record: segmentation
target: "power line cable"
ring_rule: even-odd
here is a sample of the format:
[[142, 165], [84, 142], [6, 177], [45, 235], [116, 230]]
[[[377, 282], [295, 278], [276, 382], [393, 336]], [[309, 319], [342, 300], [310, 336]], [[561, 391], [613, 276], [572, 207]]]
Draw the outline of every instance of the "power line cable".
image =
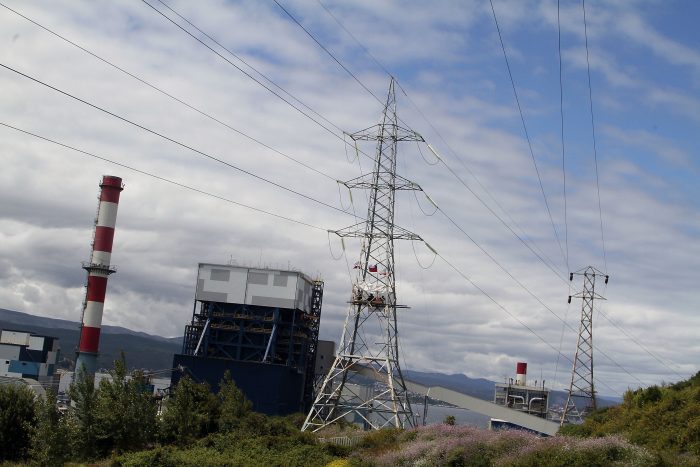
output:
[[584, 27], [588, 82], [589, 97], [591, 120], [592, 137], [594, 154], [595, 167], [596, 183], [600, 223], [601, 239], [605, 272], [607, 273], [607, 257], [604, 234], [600, 190], [597, 151], [593, 103], [590, 66], [587, 27], [585, 0], [582, 0], [582, 6]]
[[564, 257], [564, 252], [551, 212], [538, 167], [525, 121], [523, 112], [518, 95], [511, 69], [495, 10], [492, 0], [489, 0], [500, 43], [503, 53], [508, 73], [514, 94], [521, 121], [529, 150], [537, 176], [539, 184], [549, 218], [562, 255]]
[[[264, 79], [273, 85], [327, 122], [332, 126], [341, 131], [342, 136], [331, 131], [326, 127], [271, 89], [224, 57], [211, 47], [195, 36], [145, 0], [141, 1], [188, 35], [196, 40], [201, 44], [251, 79], [314, 122], [318, 124], [323, 128], [334, 136], [342, 141], [347, 151], [348, 143], [345, 138], [346, 132], [326, 118], [317, 112], [277, 84], [265, 75], [253, 67], [200, 28], [191, 21], [168, 5], [161, 0], [157, 0], [181, 19], [218, 45], [232, 56], [248, 66]], [[355, 141], [355, 150], [358, 155], [357, 164], [362, 176], [363, 174], [362, 167], [359, 157], [359, 153], [373, 161], [374, 158], [358, 148]]]
[[[284, 102], [335, 137], [347, 144], [343, 136], [336, 133], [282, 96], [278, 93], [232, 62], [196, 36], [145, 0], [142, 0], [142, 2], [185, 33], [249, 78]], [[256, 69], [251, 67], [259, 75], [286, 94], [312, 112], [317, 114], [322, 119], [330, 123], [330, 125], [345, 133], [341, 128], [317, 112], [287, 91]], [[189, 24], [205, 36], [220, 46], [235, 58], [247, 63], [241, 59], [227, 48], [223, 47], [219, 42], [211, 38], [211, 35], [206, 33], [195, 25], [188, 19], [160, 0], [157, 0], [161, 3], [176, 15]], [[362, 151], [358, 152], [372, 161], [373, 157]]]
[[259, 208], [235, 201], [231, 199], [187, 185], [183, 183], [160, 176], [154, 173], [143, 170], [76, 147], [38, 134], [0, 121], [0, 125], [33, 137], [53, 144], [82, 154], [126, 169], [179, 187], [241, 207], [263, 214], [318, 230], [326, 231], [327, 229], [302, 221], [278, 214]]
[[363, 45], [352, 33], [351, 31], [347, 29], [344, 25], [326, 6], [321, 0], [317, 0], [317, 1], [332, 19], [353, 39], [383, 72], [389, 76], [393, 76], [381, 62], [370, 52], [368, 48]]
[[[477, 242], [453, 219], [438, 206], [433, 203], [442, 214], [463, 234], [493, 262], [526, 292], [548, 311], [556, 318], [564, 323], [568, 328], [574, 332], [576, 332], [574, 328], [572, 327], [555, 312], [541, 299], [518, 279], [482, 246]], [[635, 379], [641, 384], [645, 384], [641, 380], [618, 363], [611, 357], [599, 349], [598, 352], [602, 354], [614, 364], [630, 376]]]
[[614, 321], [599, 307], [598, 311], [599, 315], [606, 319], [606, 320], [621, 332], [634, 343], [655, 360], [672, 372], [677, 376], [681, 378], [687, 378], [679, 373], [659, 357], [653, 353], [645, 346], [641, 343], [632, 335]]
[[565, 122], [564, 115], [563, 80], [563, 69], [561, 47], [560, 5], [560, 0], [557, 0], [557, 17], [558, 39], [558, 51], [559, 73], [560, 107], [561, 137], [562, 161], [563, 191], [565, 234], [566, 258], [567, 271], [570, 271], [569, 258], [568, 231], [567, 199], [566, 184], [565, 133], [564, 126]]
[[[409, 101], [438, 136], [447, 146], [451, 151], [455, 157], [465, 168], [481, 187], [504, 213], [506, 214], [514, 225], [522, 231], [524, 231], [481, 182], [478, 178], [465, 163], [448, 144], [437, 129], [410, 97], [403, 86], [396, 80], [398, 86]], [[494, 215], [529, 249], [550, 269], [554, 268], [558, 269], [549, 258], [550, 266], [541, 256], [546, 256], [543, 252], [538, 253], [519, 235], [479, 196], [453, 171], [446, 162], [439, 157], [434, 149], [429, 144], [429, 147], [436, 156], [439, 162], [443, 162], [446, 167], [471, 194]], [[367, 54], [389, 77], [394, 76], [379, 61], [343, 24], [320, 0], [318, 2], [331, 17]], [[325, 51], [348, 72], [351, 76], [357, 80], [357, 77], [353, 74], [324, 46], [307, 29], [303, 28], [295, 18], [293, 18], [298, 25]], [[561, 271], [553, 271], [553, 272], [565, 281]], [[364, 89], [371, 93], [365, 85], [360, 83]], [[419, 145], [419, 150], [424, 160], [425, 159]], [[426, 161], [427, 165], [435, 165], [430, 163]], [[399, 120], [404, 124], [403, 120]]]
[[200, 33], [252, 70], [259, 76], [272, 85], [284, 93], [298, 103], [333, 127], [342, 132], [342, 128], [341, 128], [321, 114], [289, 92], [237, 54], [222, 44], [191, 21], [162, 0], [156, 0], [161, 4]]
[[237, 65], [199, 38], [155, 7], [145, 0], [141, 1], [168, 21], [184, 32], [239, 71], [248, 77], [306, 117], [332, 135], [342, 140], [342, 137], [312, 116], [307, 112], [300, 108], [282, 95]]
[[[440, 258], [458, 274], [509, 316], [515, 320], [537, 338], [555, 352], [573, 365], [573, 361], [568, 356], [561, 354], [558, 349], [539, 334], [499, 302], [446, 258], [441, 254], [433, 250], [436, 254]], [[635, 379], [641, 384], [645, 384], [634, 375], [628, 372], [608, 356], [599, 350], [598, 351], [617, 366], [622, 369]], [[616, 394], [620, 393], [603, 381], [597, 381], [601, 384]]]
[[365, 90], [383, 107], [386, 104], [378, 97], [349, 69], [328, 49], [306, 28], [292, 15], [290, 11], [280, 4], [278, 0], [273, 0], [276, 5], [295, 23], [323, 50], [345, 71]]
[[[373, 94], [371, 90], [361, 82], [357, 76], [353, 73], [327, 48], [307, 29], [286, 9], [276, 0], [272, 0], [303, 30], [303, 31], [337, 63], [367, 91], [381, 103], [381, 101]], [[538, 253], [537, 253], [497, 214], [465, 183], [461, 179], [443, 160], [443, 162], [446, 166], [462, 183], [475, 196], [511, 231], [527, 247], [546, 265], [552, 269], [552, 267], [546, 263]], [[561, 273], [553, 270], [558, 275]], [[337, 18], [333, 17], [338, 23]], [[541, 188], [542, 186], [541, 179], [540, 181]], [[545, 203], [547, 202], [545, 195]], [[561, 247], [561, 243], [559, 243], [560, 249]], [[386, 71], [384, 67], [381, 68]], [[533, 162], [534, 160], [534, 153], [533, 155]], [[550, 221], [551, 219], [551, 212], [550, 214]], [[538, 173], [538, 179], [539, 177], [539, 171]], [[404, 89], [404, 94], [406, 94]], [[535, 166], [537, 170], [536, 163]], [[548, 204], [547, 207], [549, 211]], [[553, 221], [552, 224], [554, 228]], [[544, 194], [543, 187], [542, 189]], [[556, 235], [556, 228], [555, 233]]]
[[558, 269], [551, 261], [549, 263], [523, 238], [497, 213], [464, 181], [454, 169], [445, 162], [443, 158], [439, 157], [435, 151], [429, 146], [433, 152], [448, 170], [476, 199], [480, 201], [483, 206], [493, 215], [528, 249], [547, 267], [559, 278], [563, 281], [567, 282]]
[[80, 45], [58, 33], [44, 25], [9, 7], [0, 2], [1, 6], [21, 17], [42, 29], [60, 39], [108, 65], [145, 85], [194, 111], [240, 135], [247, 139], [256, 143], [291, 161], [331, 180], [335, 181], [335, 178], [283, 152], [240, 130], [178, 97], [149, 82], [135, 74], [98, 55], [94, 52]]
[[[563, 94], [563, 69], [561, 47], [560, 3], [560, 0], [557, 0], [557, 20], [558, 42], [559, 85], [560, 97], [560, 112], [561, 134], [562, 167], [563, 185], [564, 216], [565, 232], [566, 262], [567, 270], [570, 271], [569, 256], [568, 233], [567, 196], [566, 188], [565, 141], [565, 132], [564, 127], [565, 121], [564, 117]], [[563, 323], [560, 336], [559, 349], [562, 350], [565, 327]], [[564, 323], [567, 320], [570, 309], [570, 303], [568, 303], [566, 309], [564, 317]], [[557, 379], [559, 361], [558, 357], [555, 366], [555, 371], [554, 378], [556, 383]], [[571, 295], [571, 282], [568, 281], [569, 295]]]
[[[464, 162], [448, 144], [437, 129], [410, 97], [401, 84], [397, 81], [399, 87], [407, 98], [422, 117], [430, 126], [433, 130], [448, 147], [451, 151], [457, 160], [461, 162], [463, 166], [467, 169], [472, 176], [497, 205], [521, 231], [523, 230], [500, 204], [490, 192], [486, 188]], [[562, 152], [564, 183], [565, 222], [566, 226], [565, 234], [566, 236], [566, 250], [565, 259], [568, 270], [569, 267], [568, 234], [568, 227], [566, 211], [566, 177], [565, 167], [564, 130], [563, 103], [563, 92], [561, 58], [561, 33], [559, 29], [559, 52], [560, 74], [560, 105], [562, 124]], [[547, 266], [552, 269], [550, 265], [536, 252], [496, 213], [489, 207], [487, 203], [476, 194], [451, 168], [444, 160], [438, 156], [434, 150], [433, 151], [439, 162], [442, 162], [455, 177], [491, 212], [527, 247]], [[381, 62], [373, 55], [371, 53], [368, 48], [364, 46], [340, 20], [325, 6], [321, 0], [316, 0], [329, 15], [365, 52], [374, 62], [379, 67], [389, 76], [393, 76]], [[324, 46], [286, 10], [275, 0], [274, 0], [302, 29], [347, 72], [354, 78], [359, 81], [355, 75], [353, 74]], [[513, 86], [516, 99], [516, 102], [518, 99], [517, 92], [513, 81], [504, 46], [504, 54]], [[521, 109], [518, 100], [518, 107], [520, 111], [523, 122], [523, 126], [527, 136], [527, 131]], [[648, 351], [645, 347], [644, 350], [660, 362], [666, 366], [662, 361]], [[534, 159], [534, 154], [532, 150], [531, 144], [529, 144], [531, 154], [535, 163], [535, 167], [537, 171], [536, 163]], [[541, 178], [540, 180], [540, 184], [546, 204], [547, 202], [542, 185]], [[495, 11], [493, 11], [496, 24], [500, 36], [500, 30], [495, 15]], [[373, 95], [365, 85], [360, 82], [362, 87]], [[554, 228], [554, 226], [551, 214], [548, 207], [549, 216]], [[552, 270], [559, 278], [560, 271]], [[567, 316], [568, 314], [569, 307], [567, 307]], [[503, 47], [503, 42], [501, 37], [501, 43]], [[569, 281], [566, 281], [569, 286], [570, 287]], [[537, 174], [539, 179], [539, 170]], [[563, 328], [562, 330], [562, 339], [563, 337]], [[416, 202], [420, 205], [416, 198]], [[439, 208], [433, 203], [437, 209]], [[641, 346], [638, 342], [634, 342]], [[423, 156], [422, 151], [420, 156]], [[556, 229], [554, 229], [555, 233], [556, 236]], [[432, 202], [429, 197], [427, 198]], [[440, 211], [444, 214], [444, 211]], [[564, 319], [564, 325], [566, 324]]]
[[158, 132], [87, 101], [51, 85], [2, 63], [0, 63], [0, 67], [4, 68], [32, 81], [102, 112], [170, 142], [193, 152], [199, 155], [214, 161], [259, 180], [279, 188], [290, 193], [345, 214], [350, 214], [337, 207], [290, 188], [232, 164]]

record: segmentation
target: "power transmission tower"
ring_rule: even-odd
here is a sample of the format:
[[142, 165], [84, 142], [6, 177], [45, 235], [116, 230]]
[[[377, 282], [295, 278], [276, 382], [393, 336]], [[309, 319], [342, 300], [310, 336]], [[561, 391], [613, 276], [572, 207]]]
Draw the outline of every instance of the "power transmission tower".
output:
[[[582, 310], [576, 352], [573, 365], [571, 381], [566, 404], [562, 413], [561, 422], [562, 426], [566, 421], [577, 423], [581, 423], [584, 415], [596, 409], [596, 395], [594, 387], [593, 368], [593, 315], [595, 299], [604, 300], [604, 298], [595, 292], [595, 281], [597, 276], [605, 278], [605, 284], [608, 283], [609, 276], [590, 266], [570, 274], [570, 282], [575, 275], [583, 276], [583, 291], [573, 296], [582, 299]], [[575, 400], [582, 401], [578, 406]], [[568, 296], [570, 304], [572, 296]], [[578, 410], [583, 405], [583, 411]]]
[[[360, 259], [354, 267], [357, 272], [337, 356], [319, 391], [302, 429], [316, 431], [343, 418], [362, 423], [366, 429], [379, 429], [386, 426], [412, 427], [414, 423], [406, 387], [399, 364], [399, 348], [396, 311], [407, 306], [396, 304], [394, 257], [394, 239], [422, 240], [419, 236], [399, 227], [394, 224], [395, 195], [397, 190], [422, 190], [418, 185], [396, 174], [398, 142], [409, 141], [425, 142], [420, 135], [399, 125], [397, 120], [394, 81], [392, 77], [381, 123], [350, 135], [354, 141], [376, 141], [376, 154], [372, 172], [346, 182], [346, 187], [368, 189], [370, 194], [366, 221], [334, 232], [342, 238], [351, 237], [362, 239]], [[368, 378], [380, 381], [377, 387], [367, 385]]]

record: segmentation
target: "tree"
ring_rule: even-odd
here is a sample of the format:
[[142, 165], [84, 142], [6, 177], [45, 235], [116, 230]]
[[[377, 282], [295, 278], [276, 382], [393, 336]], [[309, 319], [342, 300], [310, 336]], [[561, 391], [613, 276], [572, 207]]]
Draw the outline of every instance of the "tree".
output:
[[69, 393], [72, 403], [73, 408], [70, 413], [75, 425], [74, 442], [79, 459], [94, 459], [98, 456], [97, 435], [97, 423], [96, 412], [98, 392], [95, 388], [94, 381], [94, 376], [88, 374], [84, 365], [76, 371], [72, 384], [69, 389]]
[[179, 444], [185, 445], [215, 430], [219, 417], [219, 399], [211, 393], [208, 383], [195, 383], [189, 376], [184, 376], [179, 382], [173, 394], [166, 404], [162, 419], [162, 430], [163, 438], [167, 441], [174, 441]]
[[456, 418], [452, 415], [448, 415], [444, 418], [443, 422], [445, 425], [449, 425], [454, 426], [456, 423]]
[[71, 453], [70, 444], [70, 430], [67, 417], [63, 416], [59, 411], [56, 404], [56, 393], [52, 390], [47, 390], [46, 397], [37, 402], [36, 413], [36, 425], [32, 431], [32, 436], [30, 452], [32, 459], [40, 465], [63, 465], [69, 458]]
[[30, 444], [31, 428], [35, 420], [35, 404], [34, 393], [25, 386], [17, 386], [12, 384], [0, 385], [0, 462], [18, 460], [25, 457]]
[[142, 372], [136, 372], [129, 378], [124, 355], [122, 352], [121, 359], [114, 361], [114, 368], [110, 372], [111, 379], [103, 379], [100, 384], [96, 406], [97, 428], [100, 450], [104, 453], [111, 451], [118, 453], [145, 447], [154, 440], [157, 433], [157, 407], [156, 402], [152, 394], [148, 389], [147, 381]]
[[236, 385], [232, 378], [229, 370], [225, 371], [223, 379], [220, 382], [220, 389], [218, 396], [220, 403], [219, 428], [222, 431], [231, 431], [239, 427], [243, 419], [250, 413], [252, 406], [251, 401], [246, 398], [244, 394]]

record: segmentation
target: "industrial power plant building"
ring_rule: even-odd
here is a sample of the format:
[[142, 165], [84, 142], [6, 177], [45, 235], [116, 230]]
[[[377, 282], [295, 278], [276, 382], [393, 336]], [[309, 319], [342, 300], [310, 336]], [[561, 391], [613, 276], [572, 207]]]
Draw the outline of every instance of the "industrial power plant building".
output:
[[182, 353], [174, 356], [173, 367], [183, 367], [183, 372], [173, 371], [173, 385], [177, 384], [183, 374], [189, 375], [196, 381], [207, 381], [215, 392], [225, 371], [229, 370], [237, 385], [253, 403], [253, 410], [272, 415], [281, 415], [308, 410], [312, 402], [320, 316], [323, 292], [323, 281], [311, 279], [298, 271], [258, 269], [228, 265], [199, 264], [192, 322], [185, 329]]
[[0, 335], [0, 376], [5, 377], [32, 379], [45, 384], [52, 384], [54, 377], [56, 364], [59, 357], [59, 343], [58, 338], [33, 334], [29, 332], [10, 330], [1, 330]]

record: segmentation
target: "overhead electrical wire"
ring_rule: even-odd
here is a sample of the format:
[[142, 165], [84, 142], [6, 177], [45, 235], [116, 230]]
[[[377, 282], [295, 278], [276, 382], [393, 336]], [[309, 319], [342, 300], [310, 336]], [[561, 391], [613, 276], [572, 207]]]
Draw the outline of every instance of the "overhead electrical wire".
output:
[[[560, 0], [557, 0], [558, 55], [559, 67], [560, 105], [561, 129], [562, 163], [565, 231], [567, 267], [569, 258], [568, 239], [567, 200], [565, 155], [563, 89], [561, 39], [560, 6]], [[594, 118], [589, 55], [587, 28], [585, 5], [585, 0], [582, 1], [585, 43], [586, 48], [587, 70], [590, 109], [596, 180], [602, 247], [606, 274], [607, 272], [607, 263], [605, 246], [598, 172], [597, 155], [597, 149]], [[616, 328], [651, 357], [663, 366], [678, 376], [684, 379], [684, 376], [679, 373], [651, 351], [606, 314], [599, 308], [597, 313]], [[565, 316], [568, 315], [569, 308], [567, 305], [567, 312]], [[564, 330], [562, 327], [562, 338]]]
[[285, 97], [230, 60], [199, 38], [155, 7], [146, 0], [141, 1], [168, 21], [184, 32], [239, 71], [255, 82], [286, 103], [291, 107], [319, 126], [332, 135], [342, 140], [342, 137], [305, 111]]
[[607, 256], [605, 242], [600, 191], [598, 163], [596, 138], [594, 117], [594, 113], [592, 91], [590, 65], [587, 26], [585, 3], [585, 0], [582, 0], [582, 6], [584, 27], [587, 70], [589, 97], [591, 120], [592, 137], [594, 157], [595, 166], [596, 186], [597, 192], [599, 213], [601, 237], [602, 248], [604, 264], [604, 270], [607, 274]]
[[[564, 254], [561, 243], [556, 230], [543, 186], [530, 141], [517, 93], [504, 46], [492, 1], [490, 0], [493, 14], [507, 66], [511, 82], [520, 114], [524, 130], [528, 141], [528, 145], [538, 177], [539, 182], [547, 210], [556, 238], [565, 260], [568, 270], [568, 240], [566, 254]], [[276, 0], [273, 0], [287, 15], [313, 39], [316, 44], [320, 47], [329, 55], [367, 91], [376, 99], [378, 98], [338, 59], [312, 34], [287, 10]], [[504, 224], [522, 242], [547, 266], [552, 270], [552, 266], [549, 264], [537, 253], [491, 208], [453, 171], [437, 153], [433, 150], [434, 153], [462, 184]], [[320, 0], [317, 1], [335, 21], [365, 50], [382, 70], [390, 76], [392, 76], [386, 69], [355, 37], [323, 4]], [[474, 240], [428, 197], [438, 210], [449, 219], [478, 247], [503, 269], [503, 267], [487, 252], [479, 245]], [[507, 272], [517, 282], [522, 286], [547, 309], [566, 325], [568, 325], [534, 294], [515, 278]], [[607, 358], [617, 366], [631, 376], [637, 378], [630, 373], [606, 354], [602, 353]], [[423, 116], [424, 119], [430, 124], [434, 131], [439, 134], [436, 129], [429, 121], [416, 105], [413, 103], [414, 107], [416, 107]], [[561, 272], [553, 269], [554, 274], [563, 279], [560, 275]], [[398, 84], [404, 94], [409, 98], [404, 89]], [[574, 329], [569, 326], [569, 329]], [[506, 211], [501, 207], [504, 212]], [[432, 150], [433, 148], [429, 146]]]
[[[455, 265], [437, 251], [433, 250], [437, 256], [441, 259], [459, 275], [509, 316], [518, 322], [522, 326], [560, 356], [567, 360], [573, 365], [573, 361], [568, 356], [564, 355], [553, 345], [509, 310], [503, 305], [495, 299], [485, 290], [476, 283], [468, 276], [464, 273]], [[598, 351], [630, 376], [637, 380], [640, 384], [644, 384], [638, 377], [630, 373], [605, 354], [605, 353]], [[606, 387], [615, 394], [620, 393], [614, 389], [602, 380], [596, 381]]]
[[656, 361], [682, 379], [688, 378], [686, 376], [682, 375], [665, 362], [659, 357], [653, 353], [645, 346], [641, 343], [632, 335], [610, 318], [607, 314], [602, 311], [602, 308], [599, 307], [598, 312], [600, 316], [602, 316], [611, 324], [621, 332], [628, 338]]
[[[574, 332], [577, 331], [567, 323], [540, 298], [516, 277], [491, 254], [482, 246], [477, 242], [450, 216], [437, 205], [426, 192], [426, 197], [443, 216], [465, 236], [521, 288], [532, 297], [553, 316]], [[599, 353], [631, 377], [637, 380], [640, 384], [644, 384], [640, 379], [630, 372], [602, 350], [598, 349]], [[465, 278], [490, 299], [498, 304], [492, 297], [484, 292], [482, 288], [476, 286], [474, 282], [469, 279], [462, 273], [460, 274]], [[438, 254], [433, 247], [426, 243], [426, 245], [434, 254]], [[550, 347], [554, 348], [551, 344], [547, 343]], [[525, 325], [524, 326], [529, 330], [529, 326]], [[522, 320], [516, 319], [522, 324]], [[451, 267], [456, 268], [449, 263]]]
[[[176, 15], [203, 35], [211, 40], [232, 56], [248, 66], [264, 79], [299, 103], [339, 130], [341, 134], [336, 133], [285, 98], [278, 93], [232, 62], [174, 20], [152, 5], [146, 0], [141, 1], [179, 29], [195, 40], [249, 78], [291, 107], [341, 141], [345, 144], [348, 144], [344, 137], [347, 133], [338, 126], [322, 115], [314, 110], [292, 94], [280, 86], [271, 79], [250, 65], [245, 61], [217, 41], [209, 34], [204, 31], [183, 15], [172, 8], [161, 0], [157, 0]], [[371, 160], [374, 158], [363, 151], [357, 151], [361, 154]]]
[[70, 150], [126, 169], [141, 174], [173, 185], [181, 188], [207, 196], [241, 207], [263, 214], [318, 230], [327, 231], [327, 229], [302, 221], [236, 201], [174, 180], [140, 169], [76, 147], [42, 135], [0, 121], [0, 125], [16, 131]]
[[321, 0], [317, 0], [317, 1], [331, 18], [355, 41], [383, 72], [389, 76], [393, 76], [382, 63], [371, 53], [369, 49], [362, 44], [353, 34], [350, 30], [348, 30], [345, 26], [326, 6]]
[[561, 47], [560, 5], [560, 0], [557, 0], [557, 17], [558, 39], [558, 52], [559, 74], [560, 107], [561, 139], [562, 161], [563, 193], [565, 236], [566, 259], [567, 271], [571, 271], [569, 263], [568, 227], [567, 200], [566, 182], [565, 133], [564, 126], [565, 122], [564, 115], [563, 78], [563, 69]]
[[282, 87], [266, 75], [252, 65], [238, 54], [237, 54], [200, 28], [187, 18], [162, 0], [156, 0], [161, 4], [204, 36], [218, 46], [252, 70], [259, 76], [291, 98], [298, 103], [333, 127], [342, 132], [343, 130], [337, 125], [315, 110]]
[[289, 160], [331, 180], [335, 181], [335, 178], [283, 152], [240, 130], [178, 97], [172, 94], [105, 58], [69, 39], [46, 26], [39, 23], [33, 19], [7, 6], [0, 2], [1, 6], [21, 17], [56, 37], [84, 52], [102, 62], [158, 92], [179, 103], [207, 118], [225, 127], [251, 141], [256, 143]]
[[[566, 179], [565, 148], [565, 134], [564, 127], [565, 121], [564, 116], [563, 93], [563, 72], [561, 46], [560, 4], [560, 0], [557, 0], [557, 20], [558, 42], [559, 85], [560, 97], [560, 115], [562, 163], [563, 189], [564, 220], [565, 230], [566, 266], [568, 271], [571, 271], [569, 260], [568, 229], [567, 202]], [[560, 351], [563, 345], [563, 339], [566, 326], [562, 325], [559, 345]], [[564, 316], [564, 323], [567, 320], [570, 309], [570, 302], [568, 302]], [[554, 378], [556, 383], [559, 363], [559, 358], [556, 359]], [[571, 296], [571, 284], [570, 280], [568, 284], [569, 290], [569, 296]]]
[[[101, 110], [110, 114], [111, 115], [121, 119], [128, 122], [129, 123], [134, 124], [145, 130], [153, 133], [168, 140], [173, 142], [184, 146], [191, 150], [198, 152], [198, 151], [193, 148], [191, 148], [176, 141], [159, 134], [139, 125], [125, 119], [117, 115], [96, 106], [88, 102], [71, 95], [60, 90], [29, 76], [11, 68], [1, 64], [0, 65], [10, 70], [20, 74], [38, 83], [46, 86], [61, 93], [78, 100], [99, 110]], [[243, 205], [234, 201], [221, 197], [190, 187], [166, 179], [164, 179], [161, 177], [155, 176], [155, 177], [167, 182], [182, 186], [185, 188], [193, 190], [210, 196], [214, 196], [215, 197], [232, 203], [235, 204], [267, 214], [286, 220], [293, 222], [311, 227], [316, 229], [325, 230], [325, 229], [302, 222], [282, 216], [277, 215], [273, 213], [271, 213], [252, 207], [245, 205]], [[56, 144], [62, 145], [63, 144], [57, 142], [39, 136], [19, 129], [15, 127], [10, 126], [6, 124], [3, 124], [3, 125], [26, 133], [46, 140], [52, 142]], [[94, 56], [97, 58], [106, 62], [113, 66], [112, 64], [81, 47], [67, 40], [61, 36], [59, 36], [51, 31], [49, 31], [68, 42], [73, 44]], [[154, 176], [154, 175], [146, 173], [130, 167], [122, 165], [123, 166], [129, 169], [134, 170], [138, 172], [140, 172], [150, 176]], [[320, 202], [319, 201], [301, 194], [293, 191], [295, 193], [299, 195], [307, 198], [313, 201], [318, 202]], [[340, 210], [334, 206], [326, 205], [327, 204], [321, 202], [321, 204], [323, 204], [327, 206], [340, 211], [342, 212], [344, 211]], [[37, 23], [25, 17], [25, 18], [43, 28], [48, 30], [49, 29], [45, 28]], [[79, 151], [81, 151], [77, 149], [69, 146], [64, 145], [62, 146]], [[287, 187], [283, 187], [272, 182], [274, 184], [284, 189]], [[130, 74], [130, 73], [123, 71], [125, 70], [120, 69], [120, 71], [122, 71], [128, 74]], [[332, 178], [322, 173], [320, 174], [323, 175], [329, 178]], [[269, 182], [268, 180], [261, 178], [261, 180]], [[148, 83], [144, 83], [152, 87], [154, 87]], [[246, 172], [250, 175], [256, 176], [255, 175], [247, 172]], [[132, 76], [141, 81], [140, 79], [132, 75]], [[188, 105], [186, 103], [182, 102], [180, 102], [186, 105]], [[109, 162], [115, 163], [115, 162], [107, 160]], [[92, 157], [96, 157], [101, 158], [98, 156], [94, 156]], [[121, 165], [122, 164], [116, 163], [117, 165]], [[284, 9], [281, 5], [279, 6]], [[9, 9], [13, 12], [14, 10]], [[320, 43], [319, 45], [323, 47]], [[120, 68], [115, 66], [115, 68]], [[233, 167], [237, 169], [239, 168], [235, 167]], [[601, 221], [602, 219], [602, 214], [601, 216]], [[153, 7], [149, 4], [149, 6]], [[24, 16], [20, 14], [20, 16]], [[405, 95], [405, 91], [404, 89], [404, 93]], [[236, 130], [234, 129], [234, 131], [238, 131]], [[222, 162], [224, 161], [220, 161], [218, 162]], [[443, 214], [445, 214], [442, 210]], [[177, 98], [174, 99], [178, 100]], [[297, 101], [300, 102], [301, 104], [301, 101]], [[307, 107], [308, 109], [308, 106], [304, 106]], [[277, 3], [276, 0], [275, 3]], [[303, 102], [302, 105], [304, 105]], [[207, 157], [209, 157], [208, 154]], [[541, 179], [540, 182], [541, 184]]]
[[[429, 145], [430, 149], [445, 166], [471, 194], [494, 215], [529, 249], [550, 269], [565, 282], [564, 274], [560, 270], [556, 271], [553, 269], [558, 269], [550, 259], [548, 264], [542, 257], [546, 255], [535, 252], [533, 248], [518, 234], [479, 196], [458, 175], [447, 163], [439, 157], [433, 148]], [[290, 16], [290, 18], [310, 36], [316, 44], [320, 47], [368, 92], [376, 99], [377, 97], [346, 66], [307, 29], [302, 26], [301, 23], [279, 4], [277, 0], [273, 0]], [[389, 77], [394, 77], [349, 30], [330, 11], [320, 0], [318, 2], [331, 17], [372, 59]], [[455, 156], [474, 178], [484, 191], [493, 199], [496, 204], [510, 219], [521, 231], [523, 230], [492, 195], [469, 168], [462, 159], [458, 157], [454, 150], [448, 146]], [[431, 127], [441, 140], [447, 144], [441, 134], [427, 118], [420, 108], [415, 104], [401, 84], [395, 79], [397, 84], [403, 93], [423, 118]], [[400, 119], [401, 123], [406, 123]]]
[[290, 188], [249, 171], [188, 145], [119, 115], [51, 85], [27, 74], [1, 63], [0, 67], [17, 74], [34, 82], [104, 113], [145, 131], [211, 160], [217, 162], [230, 168], [250, 176], [258, 180], [269, 184], [300, 197], [345, 214], [350, 214], [337, 207]]
[[298, 21], [294, 15], [276, 0], [272, 1], [295, 23], [324, 51], [346, 72], [366, 91], [382, 106], [384, 106], [384, 102], [377, 96], [349, 69], [328, 49], [306, 28]]
[[523, 111], [520, 102], [504, 43], [493, 3], [493, 0], [489, 0], [500, 43], [503, 53], [508, 73], [514, 94], [523, 129], [527, 142], [529, 150], [537, 176], [539, 184], [546, 208], [554, 233], [556, 239], [559, 245], [563, 257], [564, 251], [552, 215], [537, 164], [528, 130], [526, 125]]
[[566, 280], [559, 269], [552, 263], [547, 261], [523, 238], [490, 206], [464, 181], [455, 170], [440, 157], [439, 156], [432, 146], [428, 146], [431, 150], [442, 163], [449, 172], [478, 200], [480, 201], [482, 205], [504, 225], [517, 239], [537, 257], [540, 262], [541, 262], [554, 273], [557, 277], [566, 282]]

